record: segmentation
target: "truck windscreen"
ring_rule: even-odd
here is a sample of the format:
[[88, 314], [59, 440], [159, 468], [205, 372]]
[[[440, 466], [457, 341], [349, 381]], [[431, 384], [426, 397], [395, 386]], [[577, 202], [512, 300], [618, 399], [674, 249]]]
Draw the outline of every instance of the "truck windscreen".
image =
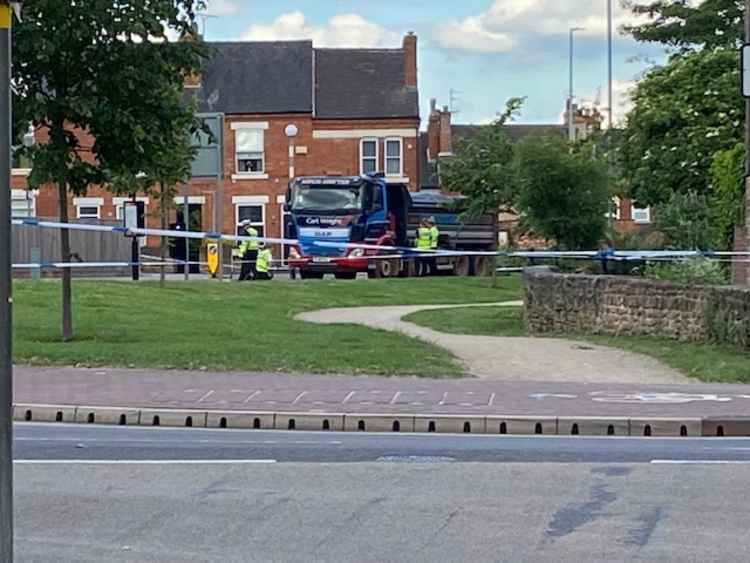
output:
[[331, 213], [344, 213], [361, 210], [362, 206], [362, 191], [360, 187], [344, 186], [339, 187], [327, 186], [295, 186], [292, 192], [292, 199], [291, 206], [293, 212], [310, 213], [324, 212]]

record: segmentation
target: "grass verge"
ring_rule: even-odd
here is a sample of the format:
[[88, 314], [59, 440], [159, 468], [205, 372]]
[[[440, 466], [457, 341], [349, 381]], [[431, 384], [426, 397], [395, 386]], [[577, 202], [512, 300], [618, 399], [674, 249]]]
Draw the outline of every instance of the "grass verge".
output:
[[[736, 383], [750, 383], [750, 353], [731, 346], [709, 343], [689, 343], [676, 341], [671, 339], [645, 336], [617, 336], [570, 334], [549, 335], [616, 348], [653, 357], [691, 377], [707, 382]], [[404, 320], [448, 333], [500, 336], [526, 336], [522, 321], [522, 308], [489, 307], [485, 308], [464, 308], [419, 312], [408, 316]]]
[[73, 285], [75, 341], [60, 343], [60, 286], [58, 281], [14, 281], [14, 362], [36, 365], [67, 365], [296, 372], [357, 374], [409, 375], [433, 377], [459, 377], [462, 371], [449, 353], [437, 347], [397, 334], [352, 325], [313, 325], [293, 320], [295, 313], [323, 308], [374, 305], [449, 304], [507, 301], [520, 298], [520, 277], [501, 278], [499, 288], [493, 288], [491, 279], [467, 278], [442, 278], [382, 280], [260, 283], [174, 282], [161, 289], [156, 282], [128, 283], [75, 280]]

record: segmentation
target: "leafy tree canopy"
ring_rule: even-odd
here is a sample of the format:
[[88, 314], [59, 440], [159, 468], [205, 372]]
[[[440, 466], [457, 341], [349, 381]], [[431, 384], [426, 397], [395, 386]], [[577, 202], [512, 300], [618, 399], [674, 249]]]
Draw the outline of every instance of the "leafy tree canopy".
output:
[[634, 107], [627, 117], [626, 129], [618, 142], [617, 155], [624, 179], [633, 198], [643, 205], [656, 205], [667, 202], [674, 192], [686, 193], [690, 192], [705, 195], [710, 191], [710, 169], [716, 152], [734, 147], [741, 138], [744, 115], [743, 101], [737, 91], [739, 76], [737, 52], [724, 50], [704, 50], [673, 57], [666, 66], [652, 70], [636, 86], [633, 97]]
[[721, 151], [715, 154], [711, 169], [711, 203], [712, 221], [717, 232], [717, 247], [723, 249], [730, 249], [732, 245], [735, 227], [744, 224], [744, 210], [743, 199], [745, 195], [744, 177], [745, 159], [745, 146], [741, 143], [728, 150]]
[[743, 41], [744, 0], [705, 0], [699, 3], [689, 0], [657, 0], [646, 3], [640, 1], [624, 0], [623, 4], [628, 7], [636, 14], [648, 16], [650, 21], [639, 25], [625, 27], [625, 31], [631, 34], [639, 41], [662, 43], [683, 50], [699, 47], [712, 48], [734, 48]]
[[520, 141], [516, 146], [515, 170], [519, 187], [518, 209], [522, 214], [524, 227], [537, 235], [554, 240], [560, 248], [580, 250], [596, 248], [604, 237], [606, 226], [606, 215], [609, 205], [608, 179], [605, 164], [584, 154], [570, 151], [570, 147], [563, 139], [552, 138], [530, 138]]

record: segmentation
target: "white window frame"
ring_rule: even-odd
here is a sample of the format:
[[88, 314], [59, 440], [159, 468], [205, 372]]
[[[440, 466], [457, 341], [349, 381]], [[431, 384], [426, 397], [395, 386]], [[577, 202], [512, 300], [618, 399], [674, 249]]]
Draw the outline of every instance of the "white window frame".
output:
[[[11, 189], [11, 216], [15, 202], [25, 202], [25, 211], [30, 214], [23, 216], [31, 218], [36, 217], [36, 199], [38, 194], [38, 190], [30, 190], [30, 191], [19, 189]], [[21, 217], [20, 215], [15, 217]]]
[[[234, 158], [235, 168], [235, 172], [232, 176], [233, 179], [268, 179], [265, 156], [266, 136], [265, 132], [269, 129], [269, 122], [237, 122], [231, 124], [231, 128], [235, 133], [234, 139], [235, 143]], [[237, 138], [237, 132], [244, 130], [259, 130], [262, 135], [262, 144], [263, 150], [261, 154], [262, 170], [255, 172], [240, 171], [239, 164], [239, 157]]]
[[622, 215], [622, 200], [616, 196], [610, 199], [610, 205], [614, 205], [614, 212], [613, 214], [611, 207], [605, 215], [605, 217], [609, 219], [620, 220]]
[[360, 139], [359, 155], [360, 169], [360, 176], [365, 174], [364, 166], [365, 158], [372, 161], [373, 157], [365, 157], [363, 148], [365, 143], [375, 143], [375, 154], [374, 158], [375, 162], [374, 172], [377, 172], [379, 170], [379, 166], [380, 156], [379, 152], [380, 146], [379, 139], [375, 137], [367, 137]]
[[[114, 197], [112, 201], [115, 208], [115, 216], [116, 220], [121, 221], [123, 220], [124, 204], [133, 202], [132, 198], [120, 197]], [[149, 204], [149, 198], [140, 196], [136, 198], [136, 202], [144, 202], [144, 214], [147, 213], [146, 209]]]
[[235, 234], [239, 228], [240, 218], [239, 211], [241, 207], [261, 207], [261, 222], [252, 222], [250, 226], [257, 227], [262, 227], [264, 236], [267, 236], [268, 232], [266, 226], [266, 221], [267, 215], [266, 208], [269, 202], [269, 196], [236, 196], [231, 200], [233, 201], [235, 216]]
[[[386, 177], [392, 177], [403, 178], [404, 164], [403, 158], [404, 156], [404, 147], [403, 138], [399, 137], [389, 137], [384, 139], [384, 169]], [[388, 161], [394, 158], [388, 156], [388, 142], [397, 142], [399, 145], [399, 154], [398, 158], [399, 164], [399, 169], [397, 173], [388, 173]]]
[[[104, 198], [74, 198], [74, 204], [76, 208], [76, 214], [78, 219], [101, 219], [101, 209], [104, 203]], [[81, 208], [93, 208], [94, 206], [97, 210], [96, 216], [90, 215], [81, 215]]]
[[[651, 217], [651, 208], [647, 206], [648, 207], [638, 207], [633, 203], [631, 206], [631, 216], [633, 221], [637, 224], [649, 224], [652, 222]], [[645, 217], [640, 219], [636, 216], [638, 212], [645, 212]]]

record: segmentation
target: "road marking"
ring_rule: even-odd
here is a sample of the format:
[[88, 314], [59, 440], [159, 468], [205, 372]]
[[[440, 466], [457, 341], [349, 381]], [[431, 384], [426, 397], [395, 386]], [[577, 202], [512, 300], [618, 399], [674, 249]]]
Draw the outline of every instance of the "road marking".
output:
[[271, 459], [233, 460], [33, 460], [23, 459], [21, 460], [14, 460], [14, 464], [25, 465], [239, 465], [262, 464], [272, 464], [278, 461]]
[[746, 461], [732, 460], [651, 460], [650, 464], [659, 465], [750, 465], [750, 460]]
[[212, 390], [206, 393], [197, 401], [198, 403], [202, 402], [212, 396], [215, 392], [216, 391]]
[[402, 393], [401, 391], [397, 391], [394, 395], [389, 404], [394, 405], [396, 402], [398, 398]]
[[303, 392], [299, 393], [292, 403], [292, 405], [296, 405], [307, 393], [307, 391], [301, 391]]
[[261, 390], [256, 390], [247, 397], [243, 402], [243, 404], [245, 404], [251, 401], [251, 400], [262, 392]]
[[448, 393], [449, 392], [445, 392], [442, 397], [442, 398], [438, 404], [440, 406], [444, 406], [447, 399]]
[[488, 407], [492, 407], [495, 399], [496, 397], [496, 393], [494, 392], [492, 392], [488, 403]]
[[342, 403], [342, 404], [346, 404], [354, 395], [357, 392], [355, 391], [350, 391], [343, 400]]

